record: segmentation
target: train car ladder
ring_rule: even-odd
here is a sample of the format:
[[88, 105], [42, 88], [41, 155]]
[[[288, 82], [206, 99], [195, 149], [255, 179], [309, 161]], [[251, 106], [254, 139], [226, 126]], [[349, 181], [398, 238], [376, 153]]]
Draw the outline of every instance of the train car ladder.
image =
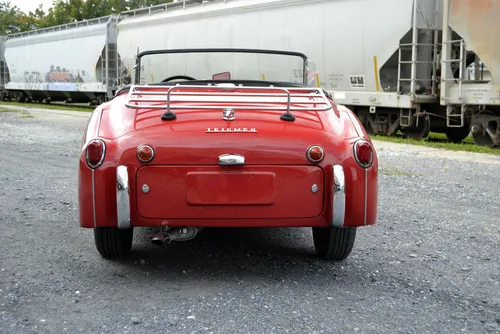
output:
[[[448, 71], [443, 68], [442, 71], [443, 75], [442, 80], [444, 82], [454, 82], [458, 83], [458, 98], [460, 101], [464, 101], [463, 94], [463, 85], [466, 60], [466, 42], [462, 39], [458, 40], [453, 40], [443, 41], [443, 43], [449, 44], [450, 49], [454, 44], [459, 44], [459, 58], [454, 58], [451, 54], [448, 58], [446, 53], [443, 53], [442, 66], [450, 66], [452, 71]], [[465, 114], [465, 103], [462, 103], [460, 109], [453, 106], [447, 106], [446, 118], [447, 118], [447, 127], [463, 127]], [[444, 95], [443, 100], [450, 100], [449, 91], [448, 87], [443, 87]], [[458, 63], [459, 74], [457, 79], [454, 76], [454, 71], [452, 64], [454, 63]], [[451, 122], [452, 119], [456, 119], [460, 119], [460, 125]], [[451, 77], [446, 74], [451, 73]]]
[[[418, 65], [421, 64], [432, 64], [432, 74], [431, 83], [433, 96], [437, 96], [437, 89], [438, 81], [436, 75], [438, 63], [439, 61], [437, 56], [439, 51], [440, 44], [438, 43], [439, 31], [438, 27], [439, 17], [438, 3], [436, 0], [436, 9], [432, 11], [420, 9], [419, 0], [414, 0], [414, 10], [412, 28], [412, 43], [399, 43], [397, 87], [397, 91], [400, 92], [402, 84], [409, 82], [410, 84], [410, 89], [409, 93], [413, 102], [415, 99], [415, 88], [418, 81], [426, 81], [430, 79], [426, 78], [416, 78]], [[424, 13], [427, 13], [431, 11], [434, 15], [434, 24], [426, 29], [418, 29], [417, 20], [418, 15], [424, 16]], [[428, 46], [433, 48], [433, 60], [417, 60], [418, 46]], [[423, 30], [431, 30], [434, 35], [432, 43], [419, 43], [419, 32]], [[411, 65], [411, 78], [402, 78], [401, 67], [406, 64]], [[411, 60], [406, 59], [402, 54], [403, 50], [407, 50], [411, 51]]]
[[[465, 111], [466, 109], [465, 104], [462, 104], [460, 109], [459, 109], [454, 106], [447, 105], [446, 109], [446, 113], [447, 127], [463, 127], [464, 125]], [[452, 123], [451, 120], [454, 119], [459, 119], [460, 123], [457, 125], [456, 123]]]
[[7, 76], [7, 72], [5, 63], [2, 61], [0, 61], [0, 91], [3, 90], [4, 86], [7, 82], [8, 81]]
[[411, 126], [412, 114], [412, 110], [410, 109], [400, 109], [400, 125], [403, 127], [407, 127]]

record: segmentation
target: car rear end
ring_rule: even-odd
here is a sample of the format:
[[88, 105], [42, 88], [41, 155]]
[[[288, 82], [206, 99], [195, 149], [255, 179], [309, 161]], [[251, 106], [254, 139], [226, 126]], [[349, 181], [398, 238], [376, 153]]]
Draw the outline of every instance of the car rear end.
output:
[[[195, 236], [200, 227], [297, 227], [330, 228], [345, 228], [374, 224], [376, 217], [377, 174], [375, 154], [369, 140], [360, 137], [360, 127], [352, 113], [339, 112], [319, 89], [276, 89], [285, 93], [284, 97], [260, 88], [209, 89], [205, 87], [169, 89], [165, 87], [142, 88], [135, 94], [133, 86], [127, 96], [119, 96], [99, 114], [94, 114], [88, 131], [96, 135], [85, 143], [80, 164], [80, 184], [92, 185], [80, 191], [81, 226], [96, 228], [96, 241], [104, 251], [116, 235], [102, 233], [127, 233], [126, 241], [134, 227], [160, 227], [160, 235], [152, 238], [162, 243], [168, 230], [170, 240], [187, 240]], [[118, 243], [114, 242], [113, 254], [119, 254]]]
[[[347, 125], [349, 121], [333, 110], [329, 100], [317, 89], [221, 89], [194, 88], [189, 86], [170, 91], [167, 87], [144, 88], [114, 103], [124, 102], [135, 111], [133, 130], [113, 141], [97, 139], [88, 146], [94, 157], [91, 168], [95, 171], [94, 197], [102, 210], [96, 210], [96, 225], [117, 225], [124, 228], [132, 226], [268, 226], [276, 227], [309, 226], [327, 226], [332, 223], [335, 172], [334, 165], [355, 162], [347, 159], [352, 155], [350, 137], [356, 138], [355, 131]], [[346, 129], [342, 137], [335, 127]], [[234, 108], [229, 115], [225, 113], [229, 107]], [[100, 134], [106, 137], [106, 131], [102, 130]], [[346, 175], [337, 175], [345, 181]]]

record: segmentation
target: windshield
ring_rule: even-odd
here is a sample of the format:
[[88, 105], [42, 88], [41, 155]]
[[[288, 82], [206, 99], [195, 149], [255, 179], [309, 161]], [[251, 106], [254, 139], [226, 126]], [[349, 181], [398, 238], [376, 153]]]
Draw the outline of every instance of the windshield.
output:
[[146, 84], [163, 83], [170, 84], [182, 82], [188, 83], [194, 80], [193, 84], [202, 81], [232, 82], [245, 81], [276, 83], [286, 83], [304, 85], [314, 85], [314, 76], [308, 70], [308, 61], [305, 55], [298, 53], [277, 51], [221, 49], [211, 50], [183, 50], [149, 51], [139, 54], [137, 60], [141, 67], [136, 67], [136, 76], [135, 84]]

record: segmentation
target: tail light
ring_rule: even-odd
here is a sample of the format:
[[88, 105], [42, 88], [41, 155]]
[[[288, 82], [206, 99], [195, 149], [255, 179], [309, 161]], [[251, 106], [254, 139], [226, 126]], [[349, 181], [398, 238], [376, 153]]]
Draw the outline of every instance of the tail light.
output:
[[320, 162], [324, 157], [324, 150], [321, 146], [315, 145], [310, 147], [309, 147], [306, 153], [307, 157], [310, 162], [315, 163]]
[[89, 167], [93, 169], [97, 168], [103, 163], [106, 151], [106, 146], [103, 140], [99, 139], [92, 139], [88, 144], [86, 148], [86, 162]]
[[137, 156], [138, 160], [144, 163], [151, 161], [154, 157], [154, 151], [152, 147], [148, 145], [140, 145], [137, 150]]
[[354, 155], [355, 159], [359, 166], [363, 168], [368, 168], [372, 165], [374, 157], [374, 151], [372, 145], [367, 141], [363, 140], [359, 140], [355, 142], [354, 147]]

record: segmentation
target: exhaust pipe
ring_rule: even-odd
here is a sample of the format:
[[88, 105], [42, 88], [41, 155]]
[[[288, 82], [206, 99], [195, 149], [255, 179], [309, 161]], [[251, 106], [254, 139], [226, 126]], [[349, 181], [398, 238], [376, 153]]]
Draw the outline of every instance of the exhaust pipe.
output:
[[151, 238], [152, 243], [159, 246], [163, 245], [167, 240], [171, 243], [173, 241], [188, 241], [193, 239], [197, 236], [198, 232], [202, 230], [201, 228], [191, 227], [182, 227], [180, 228], [171, 228], [165, 231], [161, 231], [153, 235]]
[[155, 234], [151, 237], [151, 239], [152, 243], [159, 246], [163, 245], [166, 239], [168, 239], [168, 235], [163, 232], [159, 232]]

